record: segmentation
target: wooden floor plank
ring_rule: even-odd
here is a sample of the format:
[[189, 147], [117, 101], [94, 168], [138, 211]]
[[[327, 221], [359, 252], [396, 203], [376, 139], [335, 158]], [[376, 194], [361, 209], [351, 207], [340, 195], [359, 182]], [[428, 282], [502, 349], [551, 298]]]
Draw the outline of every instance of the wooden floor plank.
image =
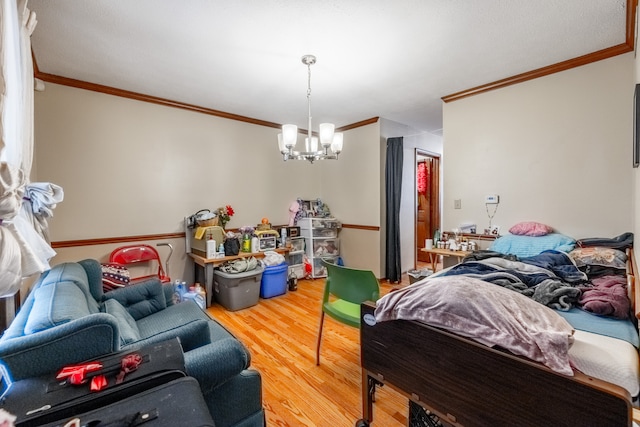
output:
[[[269, 426], [295, 427], [302, 426], [352, 426], [362, 417], [359, 331], [325, 317], [320, 367], [315, 365], [315, 349], [320, 316], [320, 308], [324, 279], [298, 281], [298, 290], [268, 299], [261, 299], [256, 306], [232, 312], [215, 303], [207, 311], [237, 336], [250, 350], [252, 357], [252, 367], [261, 372], [263, 384], [263, 401]], [[374, 426], [398, 427], [407, 425], [408, 403], [405, 397], [388, 387], [378, 388], [374, 410]], [[384, 283], [380, 286], [382, 295], [388, 292], [394, 287]]]

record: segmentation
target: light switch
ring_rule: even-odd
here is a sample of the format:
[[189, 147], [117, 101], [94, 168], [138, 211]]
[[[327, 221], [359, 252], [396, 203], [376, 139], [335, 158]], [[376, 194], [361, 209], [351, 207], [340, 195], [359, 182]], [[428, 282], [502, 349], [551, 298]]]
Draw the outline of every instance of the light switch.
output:
[[461, 199], [455, 199], [454, 202], [454, 209], [461, 209]]

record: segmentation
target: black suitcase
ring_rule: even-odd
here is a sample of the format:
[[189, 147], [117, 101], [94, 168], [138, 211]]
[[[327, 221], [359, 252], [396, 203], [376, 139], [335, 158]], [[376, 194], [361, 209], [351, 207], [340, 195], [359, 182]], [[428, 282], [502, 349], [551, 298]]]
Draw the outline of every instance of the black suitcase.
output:
[[[109, 354], [99, 359], [75, 365], [75, 367], [99, 362], [103, 367], [94, 371], [85, 372], [80, 384], [72, 384], [71, 376], [56, 380], [59, 372], [39, 377], [26, 379], [11, 383], [0, 400], [0, 407], [17, 417], [15, 423], [16, 427], [31, 427], [73, 416], [117, 401], [140, 392], [185, 376], [184, 355], [179, 340], [175, 339], [120, 353]], [[101, 377], [102, 389], [92, 392], [91, 385]], [[125, 366], [128, 362], [138, 363], [134, 371], [131, 365]], [[63, 368], [73, 371], [72, 366]]]
[[136, 426], [153, 427], [165, 426], [169, 427], [185, 426], [194, 427], [215, 426], [200, 390], [197, 380], [191, 377], [186, 377], [158, 386], [104, 407], [55, 422], [43, 425], [43, 427], [132, 427]]

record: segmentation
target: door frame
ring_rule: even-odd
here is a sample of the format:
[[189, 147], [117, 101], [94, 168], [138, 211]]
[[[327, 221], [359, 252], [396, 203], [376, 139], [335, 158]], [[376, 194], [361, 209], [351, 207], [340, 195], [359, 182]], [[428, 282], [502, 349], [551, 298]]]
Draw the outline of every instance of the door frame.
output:
[[432, 189], [435, 185], [435, 196], [433, 193], [431, 199], [436, 205], [431, 211], [433, 212], [432, 223], [437, 224], [437, 228], [440, 229], [441, 221], [441, 208], [440, 204], [441, 194], [441, 182], [440, 178], [441, 174], [441, 155], [430, 151], [419, 148], [414, 148], [414, 184], [413, 182], [414, 211], [414, 269], [417, 268], [419, 250], [418, 249], [419, 246], [417, 229], [418, 225], [418, 205], [417, 180], [417, 170], [419, 158], [426, 157], [437, 159], [437, 174], [431, 175], [432, 182], [430, 186]]

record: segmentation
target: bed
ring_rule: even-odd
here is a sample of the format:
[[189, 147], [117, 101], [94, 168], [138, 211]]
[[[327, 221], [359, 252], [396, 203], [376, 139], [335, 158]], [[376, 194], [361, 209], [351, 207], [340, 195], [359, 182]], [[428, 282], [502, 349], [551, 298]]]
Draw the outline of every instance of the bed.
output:
[[[632, 426], [632, 402], [638, 393], [637, 320], [626, 320], [636, 336], [630, 338], [635, 344], [600, 334], [596, 326], [595, 331], [577, 330], [570, 338], [569, 353], [571, 374], [562, 373], [546, 364], [514, 353], [500, 346], [490, 346], [442, 327], [416, 320], [400, 320], [380, 321], [380, 312], [376, 320], [376, 303], [368, 302], [361, 305], [361, 351], [363, 419], [356, 421], [356, 426], [369, 426], [373, 421], [373, 405], [376, 387], [384, 385], [394, 388], [439, 418], [445, 425], [464, 426]], [[635, 265], [632, 251], [628, 251], [626, 285], [632, 313], [638, 318], [640, 295], [635, 284]], [[622, 355], [621, 362], [593, 364], [590, 356], [603, 352], [600, 357], [605, 359]], [[575, 311], [572, 307], [569, 313], [563, 311], [561, 317], [573, 326]], [[446, 286], [447, 272], [437, 279], [431, 278], [420, 281], [440, 281], [439, 286]], [[610, 316], [592, 316], [616, 324]], [[618, 366], [627, 364], [623, 373], [618, 372]]]

